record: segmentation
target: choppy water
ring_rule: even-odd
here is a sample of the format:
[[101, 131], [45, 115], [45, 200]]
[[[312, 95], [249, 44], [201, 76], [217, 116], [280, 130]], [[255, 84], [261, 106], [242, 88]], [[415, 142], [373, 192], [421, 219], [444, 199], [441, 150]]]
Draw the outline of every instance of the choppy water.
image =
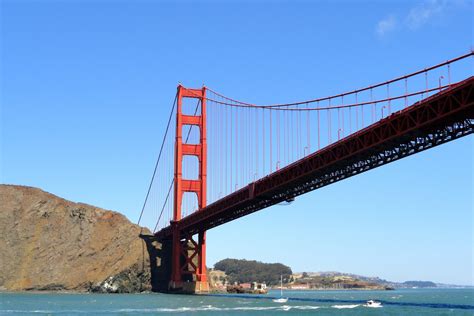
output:
[[[258, 296], [248, 295], [192, 295], [144, 294], [64, 294], [0, 293], [0, 315], [29, 315], [36, 314], [55, 315], [59, 314], [68, 315], [131, 315], [176, 313], [198, 315], [234, 315], [238, 314], [253, 315], [272, 315], [277, 313], [334, 315], [474, 315], [474, 289], [417, 289], [415, 290], [380, 291], [284, 291], [284, 296], [289, 298], [288, 302], [283, 304], [275, 303], [271, 299], [279, 296], [279, 292], [272, 291], [267, 295]], [[380, 308], [371, 308], [364, 306], [365, 302], [370, 299], [381, 301], [384, 306]]]

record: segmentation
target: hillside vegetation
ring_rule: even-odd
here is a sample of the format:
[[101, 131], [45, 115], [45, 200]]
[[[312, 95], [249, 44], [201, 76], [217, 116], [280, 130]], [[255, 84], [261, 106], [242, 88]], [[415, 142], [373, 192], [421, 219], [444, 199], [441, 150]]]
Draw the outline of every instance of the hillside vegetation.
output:
[[218, 262], [214, 265], [214, 268], [225, 272], [230, 283], [243, 283], [256, 281], [257, 282], [264, 282], [268, 285], [275, 285], [280, 283], [280, 276], [283, 275], [283, 281], [286, 282], [290, 279], [292, 272], [291, 268], [280, 263], [264, 263], [257, 261], [253, 261], [234, 259], [225, 259]]

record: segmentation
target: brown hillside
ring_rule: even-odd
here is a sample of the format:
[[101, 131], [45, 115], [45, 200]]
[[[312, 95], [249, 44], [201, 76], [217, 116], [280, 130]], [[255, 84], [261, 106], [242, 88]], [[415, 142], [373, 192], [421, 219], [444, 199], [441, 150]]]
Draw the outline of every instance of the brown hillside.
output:
[[80, 203], [71, 202], [36, 188], [0, 184], [0, 289], [7, 290], [93, 290], [113, 292], [135, 292], [149, 289], [148, 255], [143, 241], [138, 237], [141, 228], [131, 223], [121, 214]]

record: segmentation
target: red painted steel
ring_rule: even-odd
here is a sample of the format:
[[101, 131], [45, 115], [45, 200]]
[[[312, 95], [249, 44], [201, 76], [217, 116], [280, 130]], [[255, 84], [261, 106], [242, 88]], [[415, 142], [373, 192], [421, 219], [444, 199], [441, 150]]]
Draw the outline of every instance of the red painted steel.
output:
[[[201, 235], [204, 247], [206, 230], [286, 200], [290, 200], [297, 196], [393, 161], [466, 135], [473, 133], [474, 129], [474, 76], [453, 85], [438, 93], [390, 115], [365, 128], [311, 154], [252, 183], [247, 186], [228, 195], [207, 206], [201, 203], [199, 211], [182, 218], [175, 217], [176, 222], [154, 234], [160, 239], [173, 238], [174, 241], [179, 235], [184, 236]], [[181, 158], [182, 148], [177, 146], [176, 153]], [[188, 95], [198, 93], [193, 89]], [[181, 192], [181, 180], [177, 190]], [[201, 256], [205, 262], [205, 250]], [[175, 208], [175, 213], [180, 215], [179, 210]], [[203, 88], [201, 97], [205, 100]], [[205, 188], [200, 194], [205, 194]], [[205, 142], [201, 141], [203, 147]]]
[[[199, 211], [205, 209], [206, 205], [207, 163], [206, 114], [206, 88], [198, 89], [189, 89], [179, 85], [177, 95], [176, 128], [174, 174], [174, 194], [173, 217], [170, 228], [172, 232], [172, 264], [171, 287], [176, 288], [180, 287], [183, 274], [194, 274], [197, 282], [207, 282], [205, 261], [206, 255], [206, 246], [205, 231], [199, 231], [197, 243], [192, 239], [192, 235], [184, 234], [179, 224], [182, 219], [182, 201], [184, 192], [192, 192], [197, 195]], [[183, 156], [188, 155], [197, 156], [199, 164], [199, 176], [198, 180], [183, 179]], [[183, 143], [182, 130], [184, 125], [193, 125], [200, 129], [200, 140], [199, 144], [189, 144]], [[190, 98], [199, 99], [200, 103], [200, 115], [185, 115], [182, 110], [184, 98]], [[184, 265], [181, 264], [181, 257], [185, 258]], [[196, 256], [198, 263], [196, 266], [193, 261]]]
[[[231, 99], [209, 89], [190, 89], [179, 85], [176, 100], [176, 135], [174, 153], [174, 176], [159, 217], [159, 221], [174, 186], [172, 222], [153, 235], [158, 239], [171, 241], [171, 274], [169, 288], [174, 289], [184, 288], [184, 280], [196, 280], [196, 288], [208, 284], [206, 278], [206, 230], [284, 201], [291, 201], [297, 196], [469, 134], [474, 133], [474, 76], [455, 84], [451, 83], [451, 63], [474, 55], [472, 51], [467, 54], [434, 66], [400, 77], [364, 88], [319, 99], [283, 104], [256, 105]], [[198, 179], [183, 179], [183, 156], [196, 156], [200, 165]], [[207, 134], [206, 101], [209, 101], [210, 139], [211, 152], [209, 164], [213, 166], [209, 175], [209, 200], [214, 202], [207, 206]], [[199, 144], [183, 143], [183, 128], [186, 124], [199, 128], [200, 135]], [[184, 217], [187, 206], [182, 206], [184, 192], [191, 192], [197, 195], [197, 211]], [[428, 87], [428, 72], [442, 66], [447, 66], [447, 82], [442, 83], [443, 76], [435, 77], [437, 87]], [[184, 98], [198, 99], [201, 105], [199, 114], [187, 115], [182, 112]], [[262, 112], [262, 176], [259, 180], [259, 112], [252, 118], [250, 108]], [[318, 112], [314, 126], [317, 131], [317, 151], [312, 154], [310, 125], [312, 111]], [[407, 79], [419, 75], [423, 81], [421, 88], [415, 84], [417, 91], [409, 92]], [[400, 81], [405, 91], [397, 95], [395, 83]], [[364, 127], [364, 105], [369, 112], [365, 118], [373, 124]], [[416, 95], [423, 99], [408, 107], [409, 97], [412, 101]], [[327, 132], [320, 121], [320, 115], [326, 116]], [[301, 111], [306, 111], [306, 134], [304, 128]], [[322, 148], [321, 139], [325, 139], [327, 133], [328, 145]], [[373, 89], [383, 86], [383, 93], [378, 95]], [[255, 144], [255, 161], [252, 160], [251, 146]], [[404, 106], [398, 106], [396, 101], [404, 98]], [[266, 152], [270, 164], [266, 173]], [[264, 147], [267, 138], [269, 151]], [[265, 131], [265, 124], [269, 124], [269, 130]], [[217, 179], [214, 171], [221, 173]], [[212, 96], [206, 97], [206, 90]], [[326, 100], [328, 105], [319, 103]], [[349, 121], [345, 116], [349, 111]], [[360, 94], [365, 91], [366, 96]]]

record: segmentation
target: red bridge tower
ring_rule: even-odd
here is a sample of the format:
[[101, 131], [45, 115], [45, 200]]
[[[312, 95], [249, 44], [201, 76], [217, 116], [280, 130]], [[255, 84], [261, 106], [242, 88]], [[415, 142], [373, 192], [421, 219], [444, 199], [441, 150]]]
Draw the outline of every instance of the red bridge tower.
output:
[[[178, 87], [177, 98], [175, 154], [174, 179], [174, 201], [173, 220], [171, 224], [173, 230], [172, 237], [172, 247], [171, 280], [169, 285], [169, 289], [187, 292], [207, 292], [209, 289], [206, 273], [206, 239], [205, 232], [199, 232], [197, 243], [190, 235], [183, 235], [180, 229], [180, 221], [182, 217], [181, 207], [184, 192], [191, 192], [196, 194], [198, 203], [198, 209], [202, 210], [206, 205], [207, 148], [206, 137], [206, 88], [198, 89], [189, 89], [179, 85]], [[184, 179], [182, 172], [183, 156], [197, 156], [199, 164], [199, 176], [197, 180], [188, 179]], [[183, 126], [190, 125], [199, 127], [200, 140], [199, 144], [191, 144], [183, 143]], [[184, 98], [200, 99], [201, 108], [200, 115], [185, 115], [182, 110]], [[189, 281], [193, 282], [184, 282], [185, 277]]]

